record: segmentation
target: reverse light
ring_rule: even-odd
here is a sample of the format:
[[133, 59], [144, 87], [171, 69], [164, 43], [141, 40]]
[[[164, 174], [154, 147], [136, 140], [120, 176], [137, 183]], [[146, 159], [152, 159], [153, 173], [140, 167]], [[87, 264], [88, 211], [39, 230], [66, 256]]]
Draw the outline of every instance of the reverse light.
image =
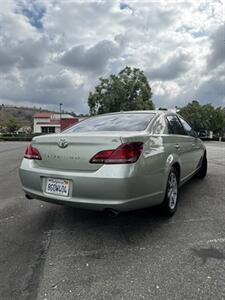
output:
[[136, 162], [140, 156], [143, 150], [143, 142], [130, 142], [132, 143], [127, 143], [121, 144], [118, 148], [114, 149], [101, 151], [96, 154], [91, 158], [90, 163], [105, 164], [127, 164]]
[[33, 145], [29, 144], [26, 149], [25, 151], [24, 158], [36, 160], [42, 160], [41, 156], [39, 152], [36, 148], [35, 148], [31, 146]]

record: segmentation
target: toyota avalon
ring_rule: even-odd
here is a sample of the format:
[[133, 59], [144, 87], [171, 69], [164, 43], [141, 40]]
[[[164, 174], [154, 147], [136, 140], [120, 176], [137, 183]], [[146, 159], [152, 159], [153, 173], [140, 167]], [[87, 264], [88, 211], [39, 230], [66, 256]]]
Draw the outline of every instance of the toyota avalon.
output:
[[169, 216], [173, 215], [177, 208], [179, 187], [195, 175], [200, 178], [204, 178], [207, 172], [207, 158], [206, 149], [203, 143], [185, 120], [177, 114], [167, 111], [134, 111], [105, 114], [89, 118], [73, 126], [61, 133], [35, 137], [27, 147], [19, 172], [24, 192], [29, 199], [37, 199], [54, 203], [64, 204], [86, 209], [124, 211], [160, 205], [165, 213]]

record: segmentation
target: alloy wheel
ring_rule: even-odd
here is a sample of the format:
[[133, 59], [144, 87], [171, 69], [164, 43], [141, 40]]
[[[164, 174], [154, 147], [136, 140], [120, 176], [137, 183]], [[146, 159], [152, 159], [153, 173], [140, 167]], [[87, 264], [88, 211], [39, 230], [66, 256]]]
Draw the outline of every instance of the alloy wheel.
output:
[[172, 211], [176, 206], [178, 193], [178, 187], [176, 174], [173, 172], [171, 172], [171, 173], [168, 180], [168, 192], [167, 197], [168, 195], [168, 201], [169, 207]]

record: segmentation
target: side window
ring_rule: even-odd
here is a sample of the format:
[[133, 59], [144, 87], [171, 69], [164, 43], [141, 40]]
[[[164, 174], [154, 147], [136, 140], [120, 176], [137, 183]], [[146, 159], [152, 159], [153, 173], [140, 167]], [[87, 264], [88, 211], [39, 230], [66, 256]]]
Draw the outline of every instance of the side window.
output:
[[173, 115], [169, 116], [167, 116], [169, 131], [169, 133], [174, 134], [183, 135], [187, 135], [185, 131], [183, 126], [179, 120], [177, 116]]
[[187, 134], [187, 135], [191, 136], [196, 137], [196, 133], [195, 132], [191, 127], [184, 119], [179, 116], [179, 118]]

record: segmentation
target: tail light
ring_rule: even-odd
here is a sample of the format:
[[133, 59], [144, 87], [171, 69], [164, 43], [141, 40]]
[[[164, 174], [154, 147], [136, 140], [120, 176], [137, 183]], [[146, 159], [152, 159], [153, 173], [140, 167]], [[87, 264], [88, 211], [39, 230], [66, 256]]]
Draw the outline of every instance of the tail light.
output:
[[39, 152], [36, 148], [35, 148], [31, 146], [33, 145], [29, 144], [26, 149], [25, 151], [24, 158], [36, 160], [42, 160], [41, 156]]
[[127, 164], [136, 162], [141, 154], [143, 150], [143, 142], [132, 142], [130, 143], [126, 143], [122, 144], [116, 149], [100, 151], [91, 158], [90, 163], [103, 164]]

